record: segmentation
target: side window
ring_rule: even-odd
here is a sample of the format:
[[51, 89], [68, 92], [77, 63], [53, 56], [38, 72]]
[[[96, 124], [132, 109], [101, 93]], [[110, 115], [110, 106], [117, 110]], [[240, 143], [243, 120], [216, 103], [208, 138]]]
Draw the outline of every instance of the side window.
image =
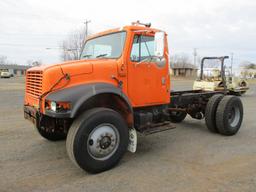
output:
[[134, 37], [131, 53], [130, 56], [131, 61], [139, 62], [140, 60], [140, 36], [136, 35]]
[[135, 35], [134, 38], [131, 52], [130, 57], [131, 61], [139, 62], [145, 59], [154, 55], [154, 38], [153, 36]]

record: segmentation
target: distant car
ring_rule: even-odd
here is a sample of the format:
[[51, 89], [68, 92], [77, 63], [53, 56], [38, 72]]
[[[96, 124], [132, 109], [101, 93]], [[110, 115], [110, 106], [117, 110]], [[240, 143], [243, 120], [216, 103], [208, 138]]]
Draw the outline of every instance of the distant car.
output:
[[1, 78], [10, 78], [11, 77], [11, 73], [6, 71], [2, 72], [1, 73]]

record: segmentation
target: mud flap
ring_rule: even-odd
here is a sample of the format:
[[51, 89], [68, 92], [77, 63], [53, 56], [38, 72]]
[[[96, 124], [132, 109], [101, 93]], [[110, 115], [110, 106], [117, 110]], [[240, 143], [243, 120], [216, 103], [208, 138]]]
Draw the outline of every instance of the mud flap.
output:
[[137, 134], [135, 129], [134, 128], [130, 128], [132, 129], [129, 129], [129, 141], [128, 148], [127, 150], [133, 153], [137, 152], [136, 151], [137, 145]]

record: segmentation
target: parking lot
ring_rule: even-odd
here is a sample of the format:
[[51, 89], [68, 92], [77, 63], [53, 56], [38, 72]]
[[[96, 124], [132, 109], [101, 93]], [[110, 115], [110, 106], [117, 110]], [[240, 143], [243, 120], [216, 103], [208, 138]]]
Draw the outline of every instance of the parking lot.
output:
[[[66, 154], [65, 142], [49, 142], [39, 136], [32, 124], [23, 118], [24, 78], [18, 77], [8, 79], [0, 79], [0, 191], [96, 191], [142, 191], [177, 191], [188, 192], [222, 191], [235, 192], [256, 191], [256, 88], [256, 84], [251, 84], [250, 90], [241, 98], [244, 105], [244, 120], [240, 132], [232, 138], [210, 133], [205, 126], [204, 120], [200, 121], [187, 117], [183, 123], [177, 124], [175, 129], [149, 136], [139, 136], [137, 152], [134, 154], [127, 152], [117, 167], [109, 171], [95, 175], [88, 174], [73, 165]], [[187, 80], [174, 80], [172, 84], [172, 89], [180, 90], [191, 88], [193, 81]]]

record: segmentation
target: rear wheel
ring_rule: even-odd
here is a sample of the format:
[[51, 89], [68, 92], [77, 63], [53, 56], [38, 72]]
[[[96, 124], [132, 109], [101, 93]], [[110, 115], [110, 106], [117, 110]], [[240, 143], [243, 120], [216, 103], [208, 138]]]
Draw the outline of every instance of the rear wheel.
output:
[[241, 91], [239, 92], [230, 92], [231, 95], [240, 96], [241, 96], [247, 92], [245, 91]]
[[79, 167], [89, 172], [94, 173], [98, 173], [109, 169], [116, 165], [127, 150], [129, 135], [128, 128], [126, 123], [120, 114], [110, 109], [104, 108], [96, 108], [88, 111], [84, 113], [74, 121], [69, 131], [66, 144], [67, 152], [71, 160]]
[[219, 132], [218, 131], [216, 124], [216, 114], [217, 108], [219, 103], [223, 97], [223, 95], [219, 94], [215, 94], [217, 95], [213, 95], [209, 100], [206, 106], [205, 115], [205, 120], [207, 127], [211, 132], [215, 133]]
[[238, 132], [242, 123], [243, 117], [243, 106], [241, 101], [240, 98], [233, 96], [225, 96], [220, 102], [217, 109], [216, 118], [216, 124], [220, 134], [229, 136], [234, 135]]
[[238, 96], [241, 96], [241, 92], [233, 92], [232, 96], [233, 95]]
[[186, 112], [178, 111], [171, 111], [169, 115], [170, 121], [174, 123], [179, 123], [181, 122], [186, 118], [187, 114]]

